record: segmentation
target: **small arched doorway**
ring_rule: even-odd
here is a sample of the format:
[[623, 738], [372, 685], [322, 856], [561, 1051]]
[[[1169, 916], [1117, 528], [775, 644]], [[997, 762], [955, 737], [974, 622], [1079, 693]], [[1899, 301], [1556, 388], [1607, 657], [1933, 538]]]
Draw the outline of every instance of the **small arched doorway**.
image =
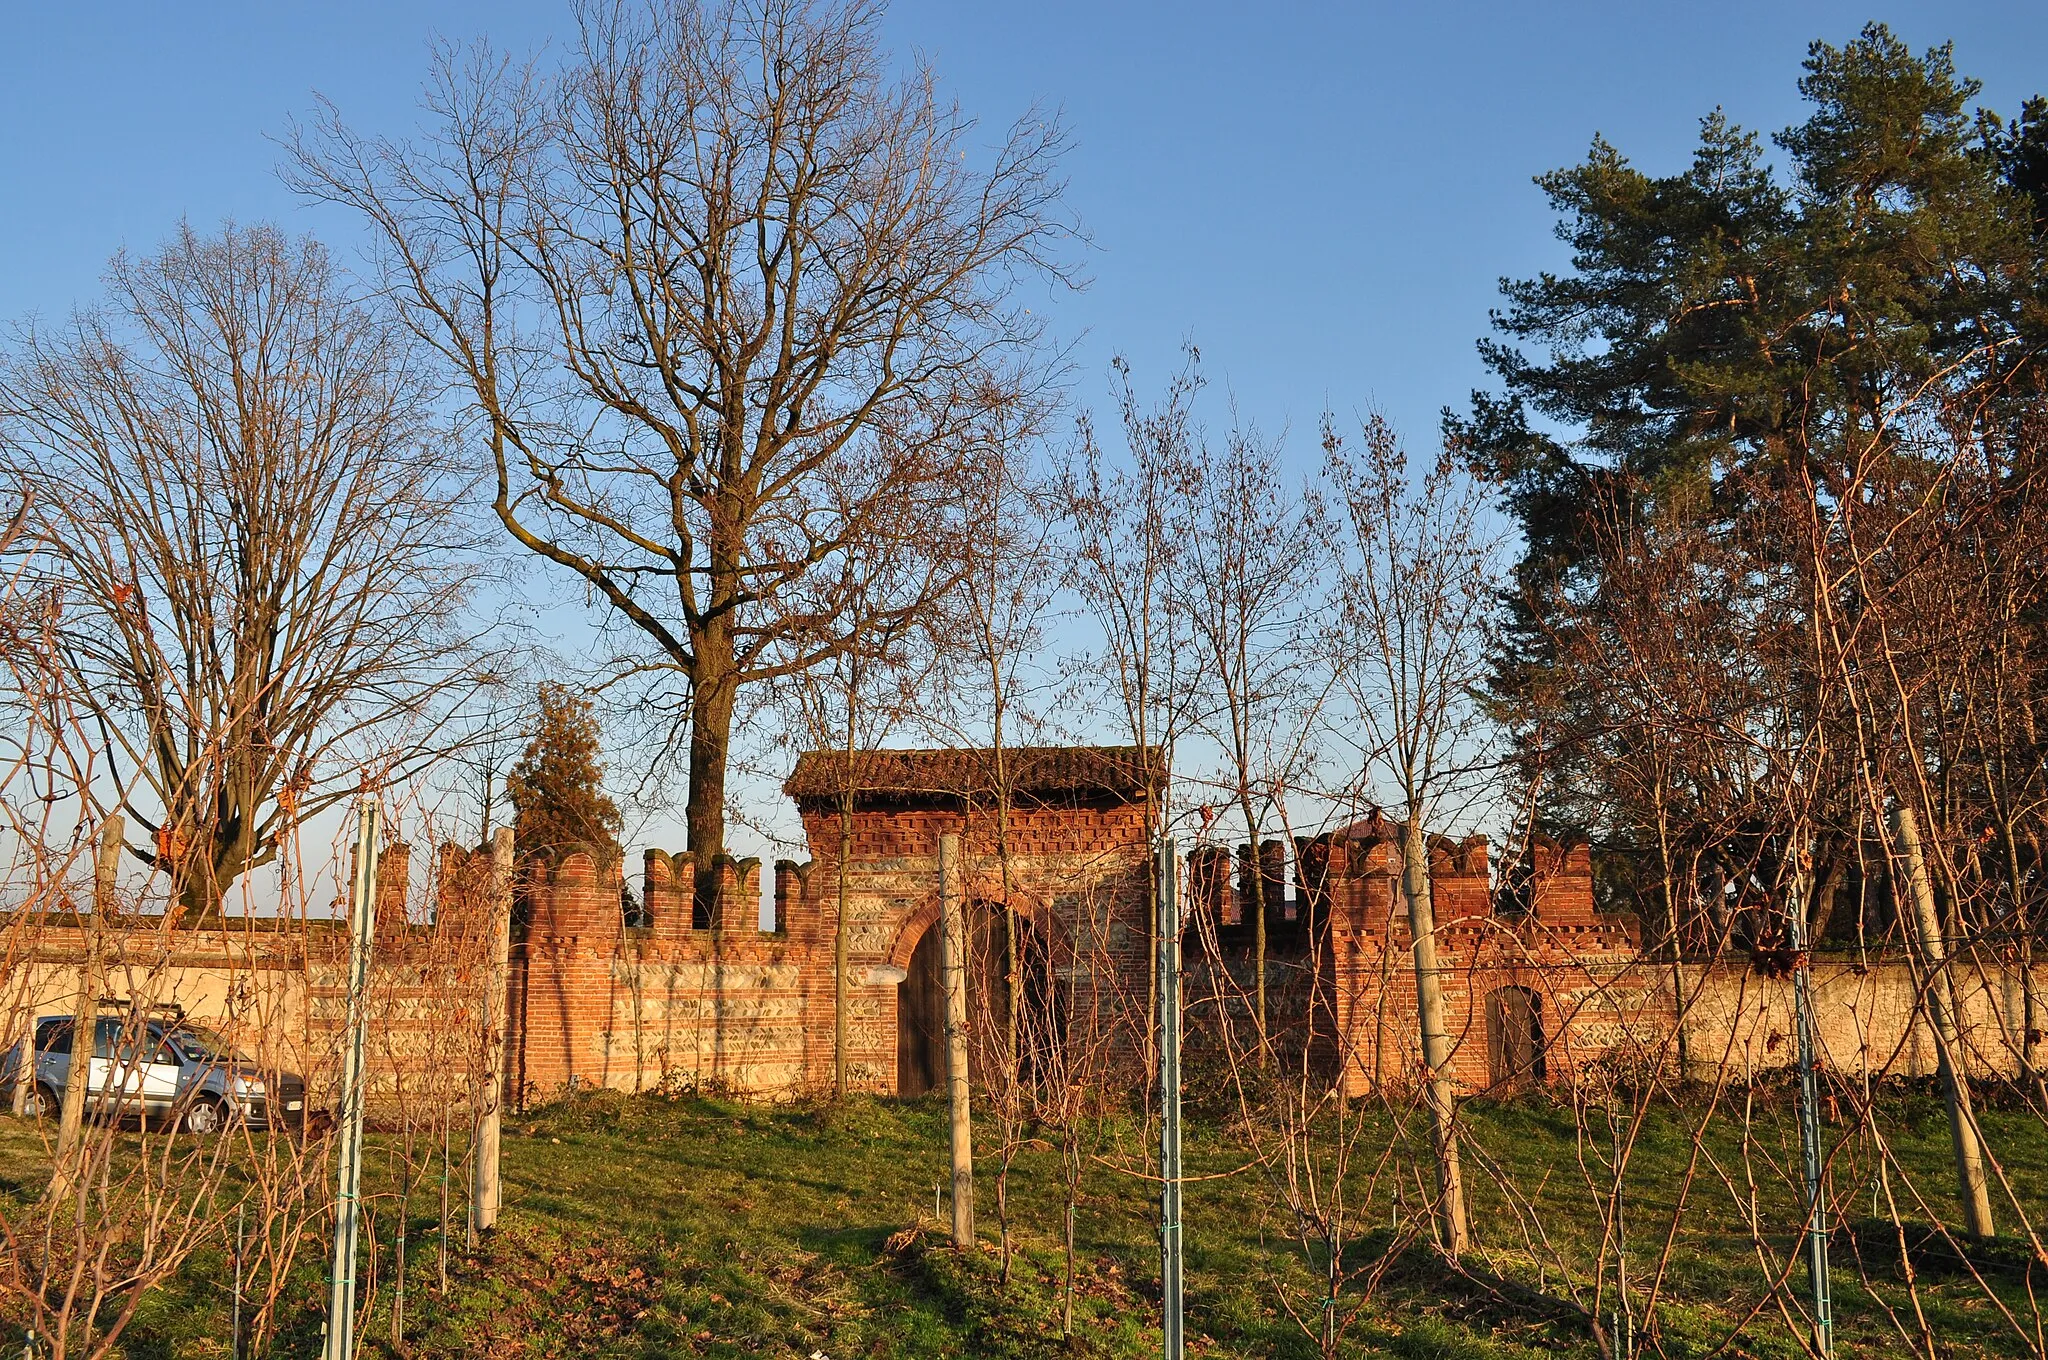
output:
[[[976, 901], [970, 905], [971, 965], [967, 1001], [971, 1067], [976, 1079], [984, 1082], [1000, 1068], [1007, 1035], [1009, 1008], [1007, 922], [1016, 922], [1019, 979], [1018, 1036], [1020, 1075], [1027, 1079], [1050, 1073], [1057, 1063], [1065, 1037], [1066, 1006], [1052, 954], [1050, 933], [1021, 912], [1011, 916], [999, 904]], [[897, 1095], [918, 1096], [942, 1088], [946, 1078], [945, 1007], [941, 929], [935, 921], [920, 936], [898, 988]]]
[[912, 954], [903, 981], [898, 984], [897, 1095], [921, 1096], [943, 1085], [945, 1074], [944, 1013], [945, 1008], [941, 951], [941, 932], [936, 922], [926, 929]]
[[1495, 989], [1487, 998], [1487, 1025], [1490, 1078], [1495, 1089], [1515, 1089], [1543, 1083], [1546, 1076], [1540, 995], [1532, 989], [1514, 984]]
[[1066, 1034], [1066, 1002], [1053, 955], [1053, 933], [1040, 921], [1021, 911], [1011, 914], [998, 902], [974, 904], [975, 967], [969, 1006], [971, 1025], [979, 1040], [971, 1052], [975, 1076], [983, 1084], [1000, 1078], [1004, 1070], [1010, 1018], [1008, 929], [1015, 927], [1019, 1002], [1016, 1011], [1019, 1080], [1059, 1079]]

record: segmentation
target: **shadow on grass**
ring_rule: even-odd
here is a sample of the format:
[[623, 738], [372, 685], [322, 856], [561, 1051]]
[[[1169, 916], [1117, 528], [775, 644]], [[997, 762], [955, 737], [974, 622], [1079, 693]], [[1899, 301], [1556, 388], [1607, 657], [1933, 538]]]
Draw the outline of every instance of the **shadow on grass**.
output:
[[1833, 1249], [1861, 1263], [1866, 1271], [1903, 1281], [1909, 1266], [1916, 1279], [1934, 1280], [1981, 1277], [1987, 1281], [2038, 1288], [2048, 1275], [2026, 1242], [2015, 1239], [1974, 1240], [1919, 1221], [1897, 1224], [1885, 1219], [1861, 1219], [1839, 1226], [1832, 1235]]

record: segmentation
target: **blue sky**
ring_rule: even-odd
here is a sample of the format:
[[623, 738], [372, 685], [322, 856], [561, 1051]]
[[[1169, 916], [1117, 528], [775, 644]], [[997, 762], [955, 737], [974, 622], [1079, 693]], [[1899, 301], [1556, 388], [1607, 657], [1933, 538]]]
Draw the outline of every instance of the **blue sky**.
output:
[[[1094, 238], [1087, 291], [1045, 300], [1058, 332], [1074, 344], [1076, 401], [1099, 402], [1110, 355], [1129, 355], [1143, 381], [1169, 371], [1185, 338], [1202, 346], [1214, 390], [1311, 464], [1317, 411], [1380, 407], [1420, 442], [1481, 377], [1474, 350], [1500, 277], [1559, 265], [1562, 257], [1532, 175], [1579, 159], [1597, 130], [1648, 169], [1682, 165], [1702, 115], [1719, 104], [1744, 125], [1772, 132], [1803, 116], [1794, 83], [1809, 40], [1844, 41], [1875, 16], [1917, 48], [1954, 38], [1960, 67], [1985, 81], [1983, 102], [2007, 112], [2048, 84], [2048, 5], [1669, 4], [1153, 5], [1043, 2], [1003, 5], [907, 0], [891, 9], [885, 31], [897, 52], [922, 51], [966, 108], [997, 128], [1035, 101], [1062, 110], [1074, 136], [1070, 202]], [[116, 248], [151, 246], [184, 214], [204, 228], [230, 216], [319, 232], [347, 254], [355, 224], [297, 203], [278, 181], [276, 136], [322, 92], [360, 129], [398, 133], [413, 125], [428, 39], [488, 34], [501, 46], [528, 51], [571, 31], [566, 5], [528, 0], [273, 4], [10, 5], [0, 38], [0, 318], [58, 314], [95, 292], [101, 266]]]
[[[1063, 110], [1075, 136], [1070, 201], [1095, 238], [1086, 293], [1049, 300], [1061, 333], [1078, 340], [1076, 397], [1099, 399], [1107, 356], [1126, 352], [1144, 375], [1164, 372], [1184, 336], [1202, 345], [1212, 377], [1266, 428], [1289, 427], [1306, 458], [1317, 410], [1378, 405], [1419, 436], [1479, 378], [1473, 351], [1499, 278], [1558, 262], [1533, 174], [1577, 159], [1597, 130], [1649, 168], [1681, 164], [1701, 115], [1720, 103], [1745, 125], [1773, 131], [1801, 116], [1794, 81], [1808, 40], [1845, 41], [1867, 18], [1882, 17], [1916, 47], [1954, 38], [1961, 66], [1986, 82], [1985, 101], [2007, 111], [2048, 83], [2048, 6], [1760, 4], [1476, 5], [977, 4], [911, 0], [890, 10], [886, 32], [898, 52], [922, 51], [969, 110], [997, 126], [1035, 101]], [[561, 39], [571, 25], [560, 2], [354, 3], [10, 5], [0, 48], [0, 318], [61, 311], [91, 292], [110, 252], [154, 242], [178, 219], [274, 218], [347, 244], [354, 224], [298, 205], [276, 179], [274, 135], [320, 91], [360, 126], [396, 132], [411, 126], [429, 37], [483, 35], [518, 51]]]

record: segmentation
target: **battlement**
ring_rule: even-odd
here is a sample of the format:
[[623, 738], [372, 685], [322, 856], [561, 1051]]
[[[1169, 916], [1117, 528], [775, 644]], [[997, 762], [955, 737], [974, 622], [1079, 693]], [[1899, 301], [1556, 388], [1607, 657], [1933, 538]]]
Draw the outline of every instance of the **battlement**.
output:
[[[1029, 790], [1002, 816], [987, 787], [990, 752], [858, 753], [852, 765], [800, 761], [791, 782], [813, 858], [776, 860], [765, 921], [762, 861], [719, 855], [702, 880], [693, 854], [650, 847], [639, 854], [639, 898], [629, 894], [625, 858], [582, 845], [524, 858], [507, 884], [485, 848], [436, 846], [429, 894], [411, 899], [412, 848], [394, 843], [381, 851], [373, 959], [377, 1074], [386, 1095], [446, 1076], [452, 1051], [478, 1040], [480, 969], [509, 896], [514, 923], [505, 1016], [514, 1098], [529, 1099], [590, 1084], [633, 1090], [703, 1084], [761, 1097], [790, 1095], [831, 1081], [837, 996], [835, 952], [844, 937], [849, 1080], [871, 1092], [919, 1094], [944, 1074], [936, 1012], [940, 837], [960, 837], [955, 879], [969, 927], [971, 1029], [993, 1035], [1007, 985], [1003, 931], [1017, 930], [1027, 1004], [1050, 1008], [1043, 1028], [1125, 1067], [1102, 1080], [1140, 1087], [1154, 954], [1152, 794], [1144, 762], [1124, 748], [1042, 749], [1018, 767]], [[1569, 1079], [1615, 1051], [1688, 1022], [1752, 1067], [1782, 1061], [1781, 986], [1735, 970], [1698, 970], [1684, 985], [1702, 1006], [1690, 1023], [1675, 1013], [1668, 964], [1645, 959], [1634, 919], [1597, 911], [1589, 847], [1536, 840], [1502, 866], [1483, 836], [1427, 839], [1439, 976], [1454, 1048], [1449, 1075], [1467, 1093]], [[1270, 1037], [1355, 1093], [1413, 1082], [1420, 1058], [1399, 826], [1376, 816], [1318, 836], [1189, 849], [1183, 900], [1191, 1044], [1198, 1050], [1219, 1023], [1249, 1025], [1256, 983], [1263, 980]], [[125, 914], [100, 923], [67, 909], [45, 913], [24, 936], [31, 1011], [70, 1002], [89, 947], [209, 1022], [283, 1049], [278, 1058], [326, 1081], [348, 1005], [346, 919], [217, 922], [186, 928], [170, 918]], [[1816, 984], [1882, 1009], [1886, 1045], [1836, 1025], [1824, 1042], [1862, 1068], [1917, 1064], [1911, 969], [1843, 975]], [[2002, 996], [1986, 982], [1969, 995], [1981, 1038]], [[831, 787], [848, 772], [875, 785], [850, 801]], [[1980, 1043], [1993, 1066], [2018, 1057]]]
[[[1190, 904], [1224, 938], [1252, 924], [1258, 902], [1264, 902], [1269, 940], [1298, 941], [1337, 925], [1352, 931], [1406, 936], [1406, 909], [1399, 892], [1403, 861], [1397, 826], [1369, 821], [1344, 831], [1294, 839], [1290, 883], [1288, 843], [1277, 839], [1263, 840], [1255, 856], [1251, 846], [1199, 845], [1188, 853]], [[1544, 841], [1531, 846], [1510, 887], [1498, 887], [1491, 878], [1488, 839], [1475, 834], [1462, 840], [1429, 837], [1431, 899], [1438, 928], [1455, 930], [1482, 921], [1627, 930], [1626, 922], [1596, 912], [1587, 846], [1565, 848]]]

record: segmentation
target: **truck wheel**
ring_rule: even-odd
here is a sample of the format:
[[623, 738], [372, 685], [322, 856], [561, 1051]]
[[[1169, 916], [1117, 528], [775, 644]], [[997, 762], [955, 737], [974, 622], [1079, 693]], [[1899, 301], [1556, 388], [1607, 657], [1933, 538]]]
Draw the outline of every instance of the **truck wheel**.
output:
[[213, 1097], [202, 1097], [194, 1102], [186, 1112], [183, 1122], [185, 1131], [196, 1136], [208, 1136], [220, 1132], [228, 1122], [226, 1109], [218, 1099]]
[[37, 1083], [28, 1103], [27, 1113], [31, 1118], [44, 1119], [55, 1119], [61, 1111], [61, 1098], [55, 1090], [46, 1084]]

